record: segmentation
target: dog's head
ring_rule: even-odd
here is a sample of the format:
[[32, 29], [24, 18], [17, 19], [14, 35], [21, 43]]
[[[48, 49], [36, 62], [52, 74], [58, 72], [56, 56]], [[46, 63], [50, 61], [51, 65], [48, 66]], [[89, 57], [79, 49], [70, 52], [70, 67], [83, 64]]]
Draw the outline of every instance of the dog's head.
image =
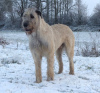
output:
[[36, 31], [38, 27], [40, 22], [40, 18], [42, 18], [41, 13], [40, 11], [33, 9], [30, 8], [26, 9], [26, 10], [23, 15], [22, 20], [22, 25], [27, 34], [31, 34], [31, 33]]

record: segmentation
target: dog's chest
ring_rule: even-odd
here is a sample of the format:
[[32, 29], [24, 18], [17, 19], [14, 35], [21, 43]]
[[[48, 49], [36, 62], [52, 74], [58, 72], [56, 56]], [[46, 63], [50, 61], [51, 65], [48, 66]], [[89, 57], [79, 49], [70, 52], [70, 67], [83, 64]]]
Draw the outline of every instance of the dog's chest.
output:
[[35, 35], [31, 36], [29, 38], [29, 45], [31, 49], [41, 49], [41, 50], [45, 48], [46, 50], [48, 47], [48, 43], [44, 41], [44, 40], [39, 37]]

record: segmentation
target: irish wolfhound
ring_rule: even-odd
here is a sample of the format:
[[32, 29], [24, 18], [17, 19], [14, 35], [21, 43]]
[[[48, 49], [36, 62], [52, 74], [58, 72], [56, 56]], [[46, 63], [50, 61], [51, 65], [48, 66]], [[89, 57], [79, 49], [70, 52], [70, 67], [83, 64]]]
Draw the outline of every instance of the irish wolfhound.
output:
[[74, 50], [74, 36], [72, 31], [68, 26], [60, 24], [56, 24], [51, 26], [46, 23], [42, 17], [41, 12], [34, 9], [29, 8], [24, 12], [23, 16], [23, 20], [22, 25], [23, 23], [23, 28], [24, 28], [29, 38], [29, 44], [30, 50], [32, 54], [34, 60], [36, 73], [36, 82], [38, 83], [42, 82], [41, 69], [41, 60], [44, 55], [47, 59], [47, 81], [54, 80], [54, 54], [56, 51], [56, 55], [58, 60], [59, 65], [59, 69], [58, 73], [60, 74], [61, 72], [62, 74], [63, 68], [62, 56], [61, 58], [63, 48], [65, 48], [67, 54], [69, 59], [70, 70], [69, 74], [74, 74], [74, 66], [73, 62]]

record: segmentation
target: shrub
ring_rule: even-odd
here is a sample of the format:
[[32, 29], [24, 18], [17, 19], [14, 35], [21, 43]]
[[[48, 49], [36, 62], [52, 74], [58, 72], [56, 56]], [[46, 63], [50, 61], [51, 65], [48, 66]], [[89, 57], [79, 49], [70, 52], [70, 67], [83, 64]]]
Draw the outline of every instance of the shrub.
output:
[[97, 43], [92, 42], [92, 46], [89, 47], [89, 45], [85, 43], [85, 48], [83, 48], [81, 52], [82, 54], [82, 56], [87, 57], [96, 57], [100, 56], [100, 52], [97, 47], [96, 44]]
[[9, 44], [4, 38], [0, 38], [0, 46], [1, 44], [4, 48], [4, 46]]

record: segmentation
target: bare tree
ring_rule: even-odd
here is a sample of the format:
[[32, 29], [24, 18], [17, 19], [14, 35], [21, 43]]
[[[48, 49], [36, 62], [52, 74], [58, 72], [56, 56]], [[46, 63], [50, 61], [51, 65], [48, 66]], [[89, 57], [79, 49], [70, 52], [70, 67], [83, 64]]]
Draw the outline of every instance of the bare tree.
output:
[[100, 6], [99, 8], [100, 4], [97, 4], [94, 10], [94, 13], [90, 18], [89, 24], [93, 25], [97, 25], [100, 26]]
[[46, 4], [47, 10], [47, 22], [49, 22], [49, 5], [50, 1], [49, 3], [50, 0], [46, 0]]
[[[86, 11], [86, 7], [82, 4], [82, 0], [76, 0], [76, 2], [77, 3], [73, 4], [73, 0], [1, 0], [0, 3], [0, 21], [4, 19], [6, 19], [10, 21], [11, 22], [7, 22], [3, 21], [6, 23], [10, 23], [11, 25], [10, 27], [14, 25], [18, 27], [21, 27], [21, 20], [24, 10], [29, 7], [36, 7], [36, 9], [40, 10], [42, 13], [44, 17], [44, 19], [48, 22], [46, 23], [52, 24], [57, 23], [61, 23], [69, 25], [78, 24], [78, 25], [85, 24], [86, 22], [86, 18], [87, 16]], [[95, 9], [98, 10], [99, 12], [99, 9]]]
[[57, 8], [58, 4], [57, 6], [58, 2], [58, 0], [54, 0], [54, 5], [55, 17], [55, 23], [59, 22], [58, 21], [57, 16], [58, 18], [58, 12]]
[[76, 0], [76, 8], [75, 8], [77, 11], [77, 24], [80, 25], [84, 24], [87, 19], [86, 20], [87, 16], [87, 7], [86, 6], [82, 4], [82, 0]]

